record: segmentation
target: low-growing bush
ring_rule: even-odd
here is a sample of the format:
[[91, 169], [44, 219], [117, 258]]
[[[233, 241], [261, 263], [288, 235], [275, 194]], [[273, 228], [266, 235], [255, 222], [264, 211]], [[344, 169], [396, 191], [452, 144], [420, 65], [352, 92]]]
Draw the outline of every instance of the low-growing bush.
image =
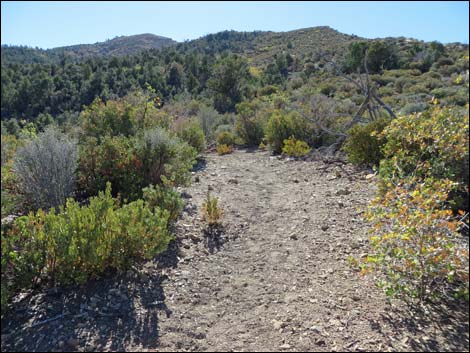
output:
[[190, 180], [190, 171], [194, 163], [197, 156], [196, 150], [176, 137], [171, 136], [168, 131], [160, 128], [156, 128], [151, 130], [146, 131], [141, 139], [137, 140], [137, 155], [142, 162], [144, 186], [151, 184], [159, 184], [166, 183], [173, 186], [182, 185], [186, 185]]
[[[459, 192], [468, 197], [469, 171], [469, 122], [468, 111], [453, 107], [444, 107], [434, 106], [425, 112], [409, 116], [403, 116], [393, 120], [381, 134], [386, 140], [383, 150], [385, 159], [380, 163], [380, 173], [382, 182], [379, 183], [381, 190], [387, 190], [386, 184], [396, 185], [411, 175], [424, 179], [428, 177], [453, 180], [456, 184], [456, 196]], [[464, 207], [461, 201], [455, 200], [458, 208]]]
[[165, 249], [173, 237], [168, 230], [169, 212], [156, 207], [150, 207], [148, 203], [140, 200], [120, 206], [119, 201], [111, 196], [111, 187], [108, 182], [105, 192], [100, 192], [98, 196], [90, 199], [89, 205], [81, 206], [72, 199], [68, 199], [65, 207], [61, 206], [58, 213], [53, 209], [48, 213], [41, 210], [16, 219], [12, 228], [2, 235], [2, 284], [6, 283], [10, 294], [19, 289], [28, 288], [46, 280], [61, 284], [82, 283], [92, 277], [97, 277], [108, 269], [124, 270], [140, 259], [149, 259]]
[[284, 144], [282, 148], [282, 152], [292, 157], [301, 157], [306, 156], [309, 152], [310, 154], [311, 149], [306, 142], [299, 140], [295, 139], [294, 137], [290, 137], [289, 139], [284, 140]]
[[222, 214], [223, 214], [222, 210], [218, 205], [218, 197], [211, 197], [209, 190], [206, 195], [206, 198], [202, 205], [202, 216], [203, 220], [207, 223], [209, 227], [213, 227], [221, 224]]
[[373, 166], [378, 165], [383, 156], [381, 149], [384, 143], [384, 140], [378, 136], [388, 124], [389, 120], [384, 118], [380, 118], [370, 123], [363, 125], [358, 124], [352, 127], [348, 132], [348, 136], [343, 146], [343, 149], [346, 153], [350, 162], [356, 164]]
[[108, 181], [113, 184], [113, 195], [121, 194], [124, 199], [135, 200], [142, 196], [142, 188], [151, 184], [186, 185], [190, 179], [190, 171], [195, 161], [197, 154], [196, 150], [180, 139], [171, 135], [168, 131], [158, 127], [145, 131], [142, 136], [128, 138], [123, 136], [105, 137], [100, 144], [92, 137], [81, 147], [79, 173], [80, 187], [89, 195], [96, 195], [98, 191], [103, 189]]
[[298, 112], [292, 112], [288, 114], [283, 114], [279, 112], [274, 112], [271, 116], [268, 121], [265, 132], [266, 139], [274, 153], [281, 153], [284, 142], [284, 140], [289, 139], [291, 136], [300, 140], [307, 140], [308, 138], [309, 130], [305, 121]]
[[235, 144], [235, 142], [236, 136], [232, 133], [228, 131], [222, 131], [217, 137], [217, 145], [226, 145], [231, 146]]
[[216, 150], [219, 155], [223, 155], [232, 153], [233, 151], [233, 146], [231, 145], [221, 144], [216, 147]]
[[384, 196], [377, 198], [368, 211], [367, 218], [373, 225], [371, 244], [374, 252], [366, 257], [362, 267], [362, 274], [372, 271], [382, 273], [379, 284], [389, 296], [402, 296], [404, 299], [417, 298], [421, 301], [435, 298], [452, 293], [468, 297], [469, 276], [468, 263], [469, 259], [468, 242], [459, 232], [459, 217], [453, 216], [453, 212], [445, 208], [447, 198], [453, 187], [453, 182], [447, 179], [437, 180], [429, 179], [425, 180], [413, 179], [388, 189]]
[[198, 121], [194, 120], [186, 120], [177, 130], [177, 135], [181, 140], [186, 142], [192, 147], [199, 153], [203, 153], [206, 148], [206, 142], [205, 138], [204, 133]]
[[75, 185], [75, 175], [77, 164], [78, 150], [76, 141], [54, 129], [50, 128], [22, 147], [18, 148], [14, 160], [13, 170], [21, 192], [27, 197], [34, 209], [56, 207], [64, 204], [67, 197], [71, 196], [74, 191]]
[[165, 210], [169, 212], [169, 221], [176, 221], [182, 210], [184, 205], [183, 201], [179, 193], [173, 189], [169, 187], [161, 185], [150, 185], [143, 189], [143, 199], [147, 202], [149, 206], [153, 209], [157, 207], [162, 210]]

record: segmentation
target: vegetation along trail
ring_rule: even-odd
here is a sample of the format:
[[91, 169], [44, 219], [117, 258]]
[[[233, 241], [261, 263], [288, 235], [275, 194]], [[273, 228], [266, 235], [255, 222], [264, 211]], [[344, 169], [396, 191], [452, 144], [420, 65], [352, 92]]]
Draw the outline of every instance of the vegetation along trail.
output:
[[359, 256], [367, 251], [367, 230], [360, 216], [376, 190], [370, 177], [348, 165], [286, 160], [270, 156], [265, 152], [238, 151], [225, 156], [209, 155], [206, 168], [195, 175], [196, 181], [186, 191], [192, 205], [201, 205], [209, 188], [224, 210], [224, 230], [212, 241], [204, 241], [200, 212], [186, 212], [178, 227], [183, 253], [177, 269], [169, 273], [169, 280], [163, 283], [167, 306], [173, 315], [160, 321], [160, 350], [280, 351], [381, 350], [460, 349], [468, 346], [468, 327], [455, 327], [452, 318], [423, 321], [419, 315], [407, 313], [405, 307], [398, 304], [388, 305], [384, 295], [370, 281], [358, 279], [358, 274], [347, 265], [348, 255]]
[[[352, 351], [463, 350], [468, 348], [468, 324], [461, 310], [446, 310], [425, 314], [418, 311], [410, 312], [404, 304], [397, 301], [388, 304], [384, 294], [368, 279], [362, 279], [348, 265], [348, 257], [365, 255], [367, 251], [367, 229], [361, 215], [376, 190], [373, 176], [348, 164], [321, 161], [298, 161], [270, 156], [269, 152], [240, 150], [227, 155], [207, 154], [206, 162], [193, 176], [192, 186], [180, 190], [186, 200], [186, 207], [175, 229], [177, 239], [166, 253], [121, 275], [113, 275], [78, 289], [61, 289], [17, 297], [14, 312], [9, 314], [2, 325], [2, 350], [59, 351], [65, 349], [87, 351], [95, 350], [168, 351]], [[223, 211], [223, 227], [209, 234], [200, 209], [208, 190], [218, 198]]]

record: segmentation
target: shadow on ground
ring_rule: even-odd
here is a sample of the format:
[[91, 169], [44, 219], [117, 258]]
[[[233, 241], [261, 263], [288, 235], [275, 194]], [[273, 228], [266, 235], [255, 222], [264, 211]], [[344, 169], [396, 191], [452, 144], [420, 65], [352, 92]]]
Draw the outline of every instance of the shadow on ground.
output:
[[[399, 311], [395, 310], [381, 316], [384, 322], [392, 329], [395, 337], [408, 337], [407, 344], [412, 350], [421, 351], [439, 351], [448, 350], [451, 346], [453, 351], [468, 351], [469, 344], [468, 335], [469, 330], [468, 315], [468, 303], [463, 300], [452, 300], [436, 305], [428, 306], [427, 309], [417, 306], [411, 306], [406, 310]], [[431, 331], [438, 330], [444, 334], [446, 338], [446, 342], [440, 342], [431, 336], [422, 336], [422, 330]], [[389, 333], [383, 334], [381, 325], [375, 322], [370, 325], [375, 330], [380, 332], [389, 339]], [[420, 340], [413, 338], [421, 336]]]
[[177, 241], [173, 241], [166, 252], [159, 255], [155, 260], [141, 264], [124, 273], [109, 273], [100, 279], [89, 281], [86, 285], [66, 288], [54, 288], [35, 293], [30, 291], [28, 295], [21, 294], [17, 296], [16, 301], [2, 319], [2, 351], [55, 351], [84, 349], [89, 351], [98, 350], [122, 351], [134, 346], [136, 350], [156, 348], [159, 344], [159, 315], [170, 317], [172, 313], [165, 304], [165, 294], [162, 288], [162, 282], [168, 278], [161, 273], [165, 268], [176, 267], [178, 263], [179, 245]]

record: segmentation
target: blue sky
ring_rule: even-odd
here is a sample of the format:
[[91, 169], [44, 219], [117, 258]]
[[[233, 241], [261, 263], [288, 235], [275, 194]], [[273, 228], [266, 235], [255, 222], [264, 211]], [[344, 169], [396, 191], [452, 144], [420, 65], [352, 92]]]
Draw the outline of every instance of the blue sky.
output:
[[227, 30], [249, 31], [258, 30], [286, 31], [303, 28], [326, 25], [346, 34], [354, 34], [368, 38], [395, 36], [411, 37], [426, 41], [437, 40], [443, 43], [458, 42], [469, 43], [469, 2], [293, 2], [117, 2], [49, 2], [1, 1], [1, 44], [20, 45], [45, 48], [77, 44], [93, 43], [123, 35], [150, 33], [169, 37], [178, 41], [197, 38], [207, 34]]

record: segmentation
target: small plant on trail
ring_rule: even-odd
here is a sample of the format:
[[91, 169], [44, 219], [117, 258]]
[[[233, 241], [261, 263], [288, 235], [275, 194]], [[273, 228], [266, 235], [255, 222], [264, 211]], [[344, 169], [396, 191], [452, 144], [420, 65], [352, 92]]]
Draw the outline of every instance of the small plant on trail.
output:
[[302, 157], [308, 154], [311, 150], [307, 143], [303, 141], [295, 139], [292, 135], [290, 138], [283, 141], [284, 145], [282, 149], [282, 152], [292, 157]]
[[216, 150], [219, 155], [223, 155], [232, 153], [233, 151], [233, 147], [230, 145], [222, 144], [217, 146]]
[[218, 205], [218, 197], [211, 197], [209, 189], [204, 202], [203, 201], [202, 210], [202, 216], [204, 221], [207, 222], [208, 226], [211, 228], [221, 225], [222, 209]]

